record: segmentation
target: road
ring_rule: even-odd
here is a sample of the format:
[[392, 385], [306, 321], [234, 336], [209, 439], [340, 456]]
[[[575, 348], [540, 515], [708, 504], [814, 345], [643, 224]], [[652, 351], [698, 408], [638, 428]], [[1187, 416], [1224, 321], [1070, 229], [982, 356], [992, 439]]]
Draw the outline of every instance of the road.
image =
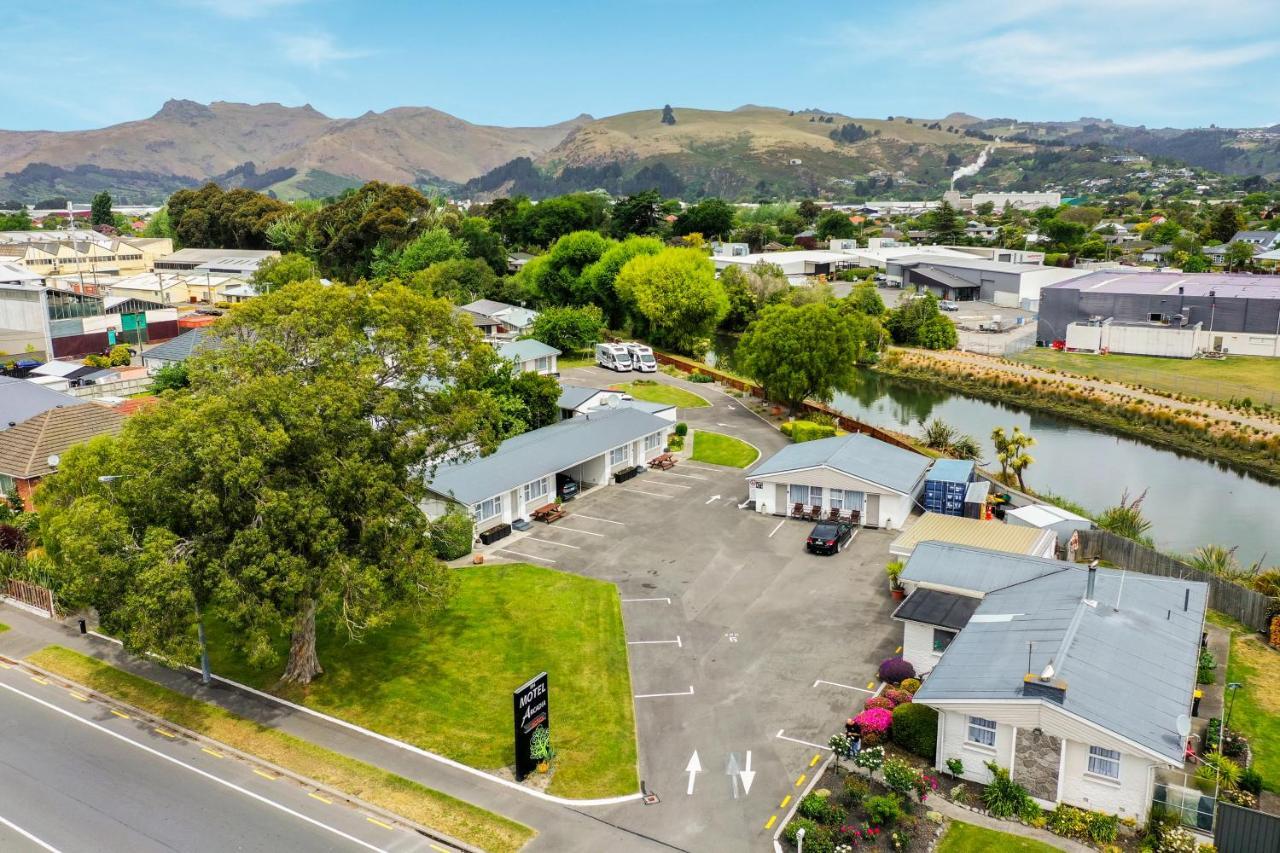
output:
[[306, 789], [223, 754], [179, 738], [167, 737], [138, 720], [121, 718], [104, 705], [83, 701], [73, 692], [7, 665], [0, 669], [0, 850], [125, 851], [129, 853], [227, 851], [447, 851], [410, 831], [372, 822], [368, 816], [328, 798], [320, 800]]

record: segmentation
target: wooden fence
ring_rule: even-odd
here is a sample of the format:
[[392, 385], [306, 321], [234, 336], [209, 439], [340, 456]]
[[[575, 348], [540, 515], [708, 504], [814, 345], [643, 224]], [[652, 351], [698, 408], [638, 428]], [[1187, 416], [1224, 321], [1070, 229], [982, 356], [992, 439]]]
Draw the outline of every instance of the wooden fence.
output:
[[51, 617], [55, 616], [54, 598], [50, 589], [32, 583], [11, 578], [6, 580], [3, 589], [3, 595], [28, 606], [47, 612]]
[[1256, 630], [1266, 632], [1269, 627], [1269, 616], [1276, 604], [1276, 600], [1236, 583], [1197, 569], [1172, 557], [1105, 530], [1080, 531], [1080, 549], [1078, 559], [1098, 558], [1124, 569], [1152, 575], [1205, 582], [1209, 586], [1208, 606], [1231, 617]]

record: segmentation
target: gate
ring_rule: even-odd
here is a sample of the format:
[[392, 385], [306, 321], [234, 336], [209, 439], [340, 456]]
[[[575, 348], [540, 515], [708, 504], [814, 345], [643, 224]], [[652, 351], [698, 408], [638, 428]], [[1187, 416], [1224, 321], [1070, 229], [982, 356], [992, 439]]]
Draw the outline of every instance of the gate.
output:
[[1219, 801], [1214, 837], [1214, 845], [1220, 853], [1272, 853], [1280, 849], [1280, 817]]
[[6, 580], [3, 592], [5, 596], [27, 606], [46, 612], [51, 618], [55, 616], [54, 598], [51, 590], [33, 583], [10, 578]]

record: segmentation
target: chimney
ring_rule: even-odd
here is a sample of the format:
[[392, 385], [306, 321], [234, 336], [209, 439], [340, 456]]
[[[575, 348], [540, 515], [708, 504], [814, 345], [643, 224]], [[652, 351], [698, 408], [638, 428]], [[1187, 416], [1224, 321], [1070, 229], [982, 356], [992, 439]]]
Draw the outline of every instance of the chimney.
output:
[[1044, 698], [1060, 704], [1064, 703], [1067, 685], [1065, 681], [1052, 679], [1052, 665], [1039, 675], [1031, 673], [1024, 676], [1023, 697], [1029, 697]]
[[1097, 569], [1099, 560], [1095, 558], [1090, 563], [1088, 567], [1087, 587], [1085, 600], [1089, 602], [1095, 602], [1095, 593]]

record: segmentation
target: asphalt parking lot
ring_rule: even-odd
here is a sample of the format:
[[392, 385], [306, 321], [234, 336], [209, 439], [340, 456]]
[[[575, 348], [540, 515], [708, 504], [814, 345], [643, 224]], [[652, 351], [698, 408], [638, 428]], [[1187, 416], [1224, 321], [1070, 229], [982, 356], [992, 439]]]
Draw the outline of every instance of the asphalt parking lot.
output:
[[[891, 533], [861, 529], [844, 552], [831, 558], [806, 554], [803, 543], [812, 524], [761, 515], [738, 507], [746, 500], [746, 472], [684, 460], [669, 472], [648, 471], [627, 483], [592, 489], [568, 505], [569, 516], [553, 525], [540, 525], [494, 552], [494, 556], [536, 562], [616, 583], [622, 598], [639, 738], [641, 779], [662, 801], [654, 806], [622, 805], [591, 814], [684, 850], [763, 849], [794, 800], [829, 737], [872, 690], [877, 664], [900, 645], [900, 629], [888, 619], [892, 606], [883, 570]], [[708, 388], [679, 383], [712, 399], [713, 408], [680, 411], [689, 425], [735, 434], [770, 452], [783, 444], [780, 435], [731, 398]], [[580, 385], [607, 381], [587, 371]], [[688, 772], [695, 750], [700, 771]]]

